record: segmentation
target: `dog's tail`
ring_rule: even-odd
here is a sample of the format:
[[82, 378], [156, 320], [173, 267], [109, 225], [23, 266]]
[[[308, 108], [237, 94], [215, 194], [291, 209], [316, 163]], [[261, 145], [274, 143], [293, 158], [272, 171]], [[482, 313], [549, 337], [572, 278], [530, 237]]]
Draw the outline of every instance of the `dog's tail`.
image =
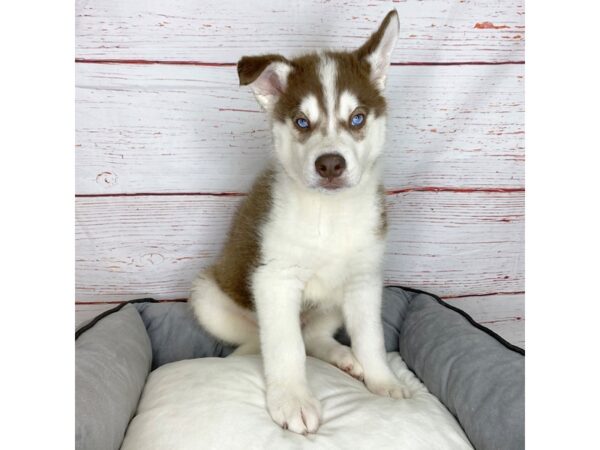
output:
[[199, 275], [193, 283], [189, 302], [200, 324], [213, 336], [225, 342], [240, 346], [234, 354], [251, 354], [260, 352], [258, 324], [255, 313], [238, 305], [219, 287], [212, 274], [210, 269]]

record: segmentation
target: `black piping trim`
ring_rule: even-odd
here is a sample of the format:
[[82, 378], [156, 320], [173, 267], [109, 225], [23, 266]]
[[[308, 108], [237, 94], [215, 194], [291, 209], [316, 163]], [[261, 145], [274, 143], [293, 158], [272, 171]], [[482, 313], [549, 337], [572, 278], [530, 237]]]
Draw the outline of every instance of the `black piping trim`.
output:
[[437, 295], [417, 289], [396, 285], [389, 285], [386, 287], [395, 287], [410, 292], [427, 295], [433, 298], [441, 305], [460, 314], [473, 326], [484, 332], [496, 340], [501, 344], [508, 349], [524, 356], [526, 351], [522, 348], [510, 343], [493, 331], [477, 322], [466, 312], [444, 301]]
[[137, 299], [124, 302], [113, 308], [103, 312], [94, 318], [89, 322], [75, 331], [75, 340], [77, 340], [80, 336], [82, 334], [90, 329], [94, 326], [101, 320], [106, 317], [120, 310], [125, 306], [129, 304], [142, 303], [158, 303], [158, 301], [152, 298], [144, 298], [140, 299]]
[[[522, 348], [510, 343], [490, 329], [478, 323], [466, 312], [444, 301], [437, 295], [418, 289], [396, 285], [388, 285], [385, 287], [392, 287], [399, 288], [406, 291], [414, 293], [427, 295], [435, 299], [441, 305], [451, 310], [456, 312], [465, 318], [471, 325], [484, 332], [496, 340], [502, 345], [508, 349], [525, 356], [525, 350]], [[152, 298], [145, 298], [141, 299], [137, 299], [124, 302], [115, 307], [100, 314], [85, 325], [75, 331], [75, 341], [82, 334], [91, 328], [104, 318], [120, 310], [128, 304], [143, 303], [158, 303], [158, 301]]]

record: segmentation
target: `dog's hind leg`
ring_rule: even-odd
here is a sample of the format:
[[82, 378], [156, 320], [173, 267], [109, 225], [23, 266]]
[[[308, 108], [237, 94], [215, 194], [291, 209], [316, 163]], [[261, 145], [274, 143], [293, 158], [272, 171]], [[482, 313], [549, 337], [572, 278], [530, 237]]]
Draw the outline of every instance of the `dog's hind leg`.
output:
[[338, 329], [343, 325], [343, 318], [340, 308], [335, 307], [330, 309], [321, 309], [317, 308], [309, 311], [303, 314], [303, 321], [305, 324], [303, 328], [303, 336], [307, 355], [312, 356], [332, 364], [359, 380], [363, 380], [363, 369], [350, 348], [338, 342], [333, 336]]
[[210, 269], [199, 275], [193, 283], [190, 297], [188, 301], [193, 309], [195, 315], [202, 327], [215, 337], [227, 343], [239, 346], [234, 354], [241, 354], [260, 353], [259, 336], [256, 316], [254, 312], [237, 304], [222, 290], [214, 279]]

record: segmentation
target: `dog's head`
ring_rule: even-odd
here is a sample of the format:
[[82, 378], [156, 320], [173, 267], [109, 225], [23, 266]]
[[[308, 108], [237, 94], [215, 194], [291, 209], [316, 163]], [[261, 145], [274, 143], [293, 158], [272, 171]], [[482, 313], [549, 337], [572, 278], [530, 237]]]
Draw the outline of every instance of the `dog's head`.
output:
[[399, 20], [394, 9], [385, 18], [377, 31], [358, 50], [351, 52], [320, 52], [289, 59], [275, 54], [245, 57], [238, 62], [238, 72], [241, 85], [250, 85], [258, 101], [270, 116], [275, 143], [276, 154], [286, 173], [296, 181], [305, 187], [327, 191], [356, 186], [367, 171], [371, 170], [382, 150], [385, 134], [386, 104], [383, 93], [387, 71], [399, 31]]

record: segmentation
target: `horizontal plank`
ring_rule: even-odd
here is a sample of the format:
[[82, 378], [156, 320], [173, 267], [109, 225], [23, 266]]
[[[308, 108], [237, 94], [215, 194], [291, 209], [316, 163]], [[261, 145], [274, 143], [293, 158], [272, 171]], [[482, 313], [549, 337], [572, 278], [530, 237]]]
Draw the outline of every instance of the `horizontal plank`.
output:
[[452, 305], [461, 309], [466, 312], [475, 320], [498, 334], [508, 341], [523, 348], [525, 344], [525, 309], [524, 305], [525, 299], [525, 295], [521, 293], [519, 294], [482, 296], [447, 299], [446, 301]]
[[[76, 198], [76, 293], [78, 302], [120, 300], [149, 296], [159, 299], [186, 298], [192, 280], [201, 268], [212, 263], [221, 247], [234, 210], [241, 197], [219, 196], [136, 196], [124, 197]], [[388, 196], [390, 232], [385, 262], [385, 281], [389, 284], [398, 284], [428, 290], [442, 296], [470, 295], [493, 292], [514, 292], [523, 290], [523, 216], [524, 196], [522, 192], [510, 193], [475, 192], [469, 193], [411, 191]]]
[[211, 0], [198, 1], [192, 0], [151, 1], [147, 0], [76, 0], [76, 55], [80, 58], [138, 59], [180, 61], [236, 62], [242, 55], [279, 52], [289, 55], [317, 48], [357, 48], [375, 29], [389, 10], [396, 7], [401, 21], [401, 35], [392, 59], [397, 62], [414, 61], [497, 61], [520, 60], [524, 59], [524, 5], [522, 0], [508, 0], [489, 2], [470, 1], [450, 2], [446, 0], [371, 1], [351, 0], [340, 1], [306, 0], [298, 1], [257, 0], [250, 2]]
[[[77, 66], [77, 107], [76, 136], [77, 194], [87, 194], [197, 192], [245, 192], [271, 151], [271, 137], [265, 114], [261, 113], [249, 89], [239, 87], [235, 67], [208, 67], [82, 64]], [[398, 189], [422, 186], [497, 188], [521, 188], [524, 184], [523, 65], [496, 66], [391, 67], [387, 92], [390, 113], [385, 160], [385, 176], [388, 189]]]

